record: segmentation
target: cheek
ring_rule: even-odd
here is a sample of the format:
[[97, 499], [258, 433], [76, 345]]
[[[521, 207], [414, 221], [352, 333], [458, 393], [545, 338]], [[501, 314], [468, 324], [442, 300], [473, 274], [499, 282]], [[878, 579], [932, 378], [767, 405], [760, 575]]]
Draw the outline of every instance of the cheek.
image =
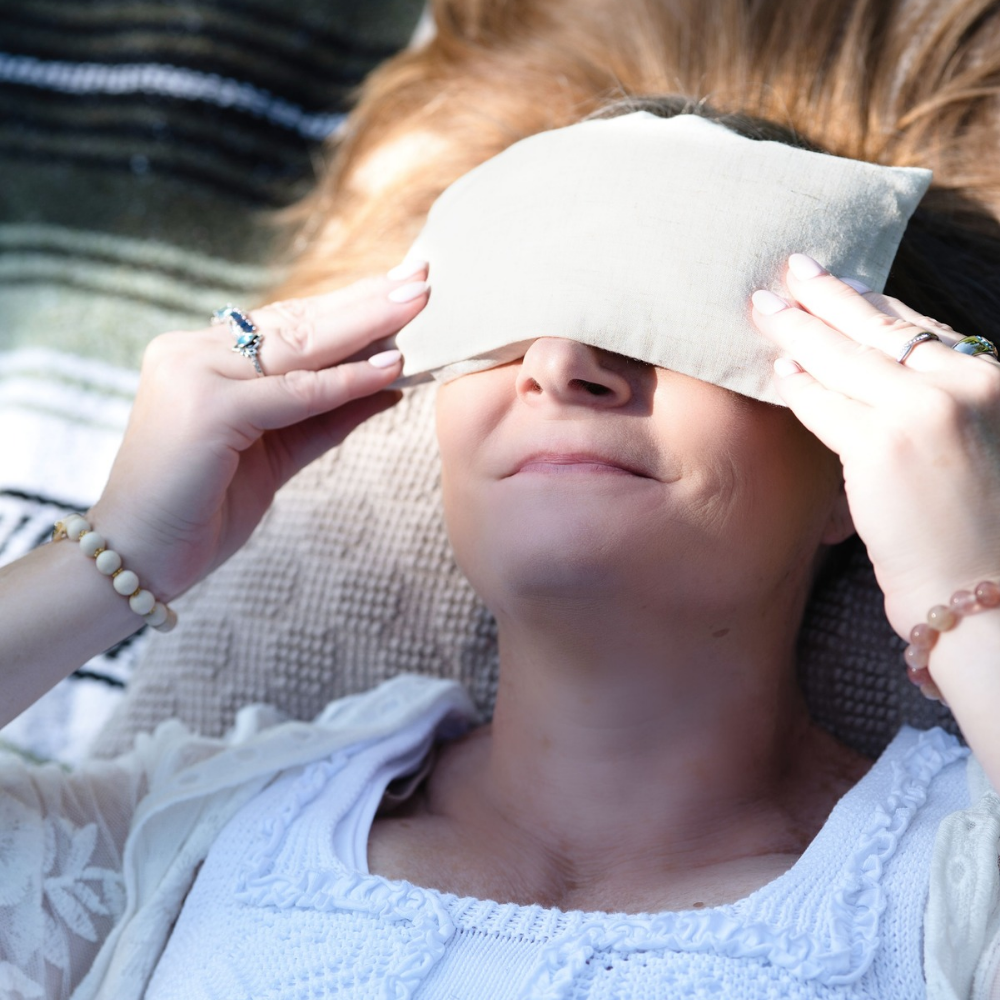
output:
[[811, 556], [819, 544], [839, 488], [839, 461], [787, 412], [779, 411], [776, 417], [762, 422], [743, 444], [746, 457], [741, 466], [745, 475], [749, 514], [752, 521], [747, 530], [758, 531], [774, 541], [776, 555], [790, 557], [798, 550]]
[[477, 376], [464, 376], [438, 387], [435, 410], [437, 439], [442, 463], [443, 473], [446, 477], [451, 468], [460, 466], [473, 452], [480, 418], [475, 405], [475, 394], [472, 390]]
[[458, 378], [439, 387], [436, 405], [436, 428], [441, 464], [442, 497], [446, 524], [454, 542], [456, 536], [474, 527], [471, 523], [475, 513], [469, 499], [469, 487], [475, 476], [483, 474], [480, 468], [490, 435], [502, 421], [508, 405], [509, 384], [512, 380], [503, 367]]
[[[660, 414], [662, 427], [673, 428], [675, 439], [683, 445], [683, 462], [689, 475], [685, 497], [707, 533], [739, 545], [743, 552], [757, 547], [766, 563], [770, 548], [777, 559], [795, 558], [794, 552], [817, 546], [832, 501], [837, 491], [839, 462], [786, 410], [736, 396], [723, 390], [698, 386], [698, 395], [681, 410]], [[684, 419], [684, 414], [699, 413], [699, 420]]]

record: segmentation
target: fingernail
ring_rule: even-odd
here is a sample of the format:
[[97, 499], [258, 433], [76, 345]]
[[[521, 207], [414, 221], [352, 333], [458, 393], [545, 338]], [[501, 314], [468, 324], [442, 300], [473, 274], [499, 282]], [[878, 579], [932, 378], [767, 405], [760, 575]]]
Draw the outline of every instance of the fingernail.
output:
[[390, 350], [378, 353], [368, 358], [369, 363], [375, 367], [381, 369], [389, 368], [398, 363], [402, 356], [400, 350]]
[[778, 376], [783, 378], [803, 371], [800, 365], [792, 359], [784, 357], [778, 357], [773, 363], [773, 369]]
[[873, 290], [863, 283], [855, 279], [843, 277], [840, 280], [859, 293], [864, 294]]
[[789, 257], [789, 268], [794, 276], [800, 279], [810, 279], [827, 273], [825, 269], [816, 261], [811, 257], [805, 254], [795, 253]]
[[420, 281], [403, 285], [390, 291], [387, 296], [389, 300], [398, 303], [405, 303], [417, 298], [427, 292], [429, 288], [429, 283], [425, 281]]
[[398, 281], [407, 279], [429, 267], [428, 262], [422, 260], [415, 259], [411, 260], [405, 260], [387, 273], [387, 278], [394, 281]]
[[776, 294], [766, 289], [761, 289], [754, 292], [751, 297], [754, 307], [763, 315], [772, 315], [788, 307], [788, 303]]

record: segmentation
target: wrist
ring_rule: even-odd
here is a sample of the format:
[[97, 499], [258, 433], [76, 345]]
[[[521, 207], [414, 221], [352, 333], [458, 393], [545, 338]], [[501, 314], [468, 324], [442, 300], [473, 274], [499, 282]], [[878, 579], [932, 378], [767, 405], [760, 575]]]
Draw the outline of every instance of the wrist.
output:
[[63, 518], [54, 527], [53, 537], [77, 548], [81, 559], [92, 561], [95, 572], [106, 579], [111, 588], [126, 604], [139, 621], [163, 632], [171, 631], [176, 623], [176, 617], [172, 610], [150, 590], [143, 585], [134, 569], [126, 565], [122, 556], [101, 531], [100, 518], [73, 513]]
[[962, 619], [960, 626], [940, 634], [930, 655], [929, 669], [934, 680], [950, 703], [949, 693], [953, 696], [960, 695], [964, 689], [983, 683], [993, 686], [993, 677], [1000, 688], [1000, 608], [993, 608]]
[[909, 633], [909, 644], [903, 653], [909, 679], [918, 686], [925, 697], [942, 700], [941, 690], [930, 670], [930, 657], [941, 636], [950, 633], [967, 618], [977, 617], [985, 612], [1000, 610], [1000, 583], [992, 579], [984, 579], [973, 587], [957, 589], [951, 596], [947, 604], [936, 604], [928, 610], [925, 620], [913, 626]]
[[133, 515], [98, 502], [83, 515], [96, 531], [103, 535], [109, 546], [120, 555], [124, 565], [138, 576], [144, 587], [156, 595], [158, 600], [168, 605], [191, 585], [180, 580], [175, 566], [177, 541], [161, 539], [159, 530]]
[[964, 736], [996, 787], [1000, 787], [1000, 741], [998, 737], [997, 720], [1000, 716], [1000, 609], [994, 609], [963, 619], [959, 627], [941, 634], [930, 657], [930, 671], [945, 701], [954, 715]]
[[91, 659], [137, 631], [144, 623], [80, 552], [77, 544], [64, 541], [41, 546], [0, 569], [0, 650], [2, 693], [0, 700], [0, 725], [10, 721], [57, 683]]

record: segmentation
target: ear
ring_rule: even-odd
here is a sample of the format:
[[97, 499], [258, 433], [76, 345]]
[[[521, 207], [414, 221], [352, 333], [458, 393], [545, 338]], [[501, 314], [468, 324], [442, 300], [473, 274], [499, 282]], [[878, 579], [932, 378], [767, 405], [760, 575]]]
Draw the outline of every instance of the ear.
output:
[[825, 527], [821, 540], [824, 545], [835, 545], [845, 540], [855, 533], [855, 529], [849, 507], [843, 482], [841, 480], [840, 489], [831, 508], [829, 519]]

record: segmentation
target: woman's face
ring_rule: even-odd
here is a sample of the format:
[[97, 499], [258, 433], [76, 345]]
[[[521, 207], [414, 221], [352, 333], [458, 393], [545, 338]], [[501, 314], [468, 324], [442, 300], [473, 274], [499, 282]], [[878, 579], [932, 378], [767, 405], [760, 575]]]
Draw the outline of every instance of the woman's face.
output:
[[841, 540], [850, 530], [839, 477], [839, 463], [786, 409], [755, 401], [705, 382], [565, 339], [544, 337], [532, 342], [521, 360], [447, 383], [439, 389], [437, 423], [442, 460], [446, 522], [458, 561], [487, 604], [499, 614], [509, 596], [540, 598], [632, 596], [647, 602], [710, 601], [737, 606], [751, 594], [760, 598], [799, 573], [803, 587], [809, 585], [819, 545]]

